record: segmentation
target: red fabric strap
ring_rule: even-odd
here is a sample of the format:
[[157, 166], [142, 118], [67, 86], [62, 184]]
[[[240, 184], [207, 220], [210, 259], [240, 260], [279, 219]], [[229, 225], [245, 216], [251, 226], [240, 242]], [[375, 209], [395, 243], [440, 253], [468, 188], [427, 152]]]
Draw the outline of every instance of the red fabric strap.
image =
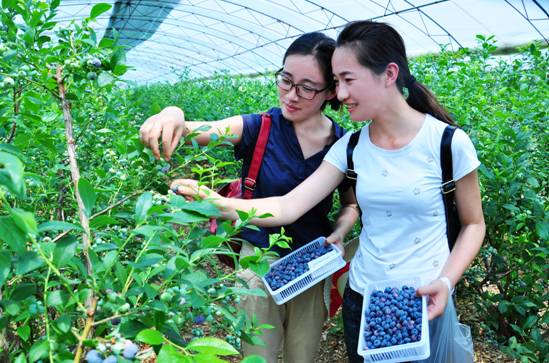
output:
[[339, 308], [343, 302], [343, 298], [340, 294], [338, 288], [338, 282], [340, 277], [344, 274], [349, 271], [350, 263], [351, 262], [347, 262], [345, 266], [339, 270], [335, 272], [332, 276], [332, 283], [330, 291], [330, 296], [329, 317], [333, 318], [335, 316]]
[[256, 180], [261, 166], [269, 135], [271, 124], [271, 115], [264, 112], [261, 116], [261, 126], [254, 150], [250, 166], [247, 177], [244, 179], [244, 183], [242, 186], [242, 199], [251, 199], [253, 196], [253, 192], [255, 188]]

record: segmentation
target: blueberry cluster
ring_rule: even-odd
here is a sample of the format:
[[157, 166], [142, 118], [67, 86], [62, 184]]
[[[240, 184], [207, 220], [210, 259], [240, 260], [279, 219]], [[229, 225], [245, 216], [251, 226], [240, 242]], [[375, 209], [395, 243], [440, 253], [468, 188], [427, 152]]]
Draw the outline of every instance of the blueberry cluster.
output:
[[365, 312], [365, 319], [364, 338], [368, 349], [374, 349], [420, 341], [421, 339], [422, 311], [422, 302], [421, 297], [417, 297], [414, 287], [403, 286], [399, 289], [394, 287], [387, 287], [383, 290], [374, 290], [370, 296], [369, 305]]
[[265, 275], [265, 279], [273, 291], [278, 289], [310, 270], [307, 263], [333, 250], [329, 245], [322, 244], [320, 247], [313, 249], [306, 248], [299, 252], [291, 256], [284, 258], [279, 264], [272, 266], [269, 272]]
[[[102, 343], [99, 345], [97, 350], [93, 349], [87, 352], [85, 359], [86, 363], [116, 363], [119, 361], [118, 356], [121, 355], [127, 360], [134, 360], [139, 349], [137, 345], [129, 340], [124, 341], [126, 342], [120, 342], [111, 347], [107, 347]], [[111, 354], [104, 358], [104, 354], [108, 352], [110, 350]]]

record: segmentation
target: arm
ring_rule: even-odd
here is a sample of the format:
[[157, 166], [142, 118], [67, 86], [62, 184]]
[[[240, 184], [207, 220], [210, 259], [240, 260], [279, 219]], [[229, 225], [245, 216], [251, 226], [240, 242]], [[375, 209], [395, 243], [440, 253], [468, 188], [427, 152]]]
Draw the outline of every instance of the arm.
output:
[[[456, 285], [466, 269], [471, 263], [478, 253], [482, 244], [485, 233], [485, 224], [483, 215], [477, 171], [475, 170], [457, 181], [455, 194], [457, 207], [460, 220], [462, 226], [453, 249], [441, 272], [441, 277], [448, 278], [452, 287]], [[442, 314], [446, 305], [449, 293], [448, 288], [444, 282], [438, 279], [426, 286], [417, 290], [419, 295], [430, 295], [429, 312], [429, 320]]]
[[[243, 120], [242, 116], [235, 116], [217, 121], [185, 121], [184, 112], [180, 108], [173, 106], [165, 108], [159, 113], [148, 118], [140, 128], [140, 139], [145, 146], [151, 149], [156, 158], [160, 159], [160, 154], [158, 141], [161, 137], [164, 159], [169, 160], [173, 152], [177, 146], [181, 137], [194, 132], [198, 132], [198, 136], [194, 139], [201, 145], [208, 145], [212, 134], [223, 135], [221, 134], [235, 135], [229, 139], [234, 144], [240, 143], [243, 127]], [[200, 127], [205, 125], [211, 127], [206, 131], [196, 131]]]
[[292, 223], [321, 201], [339, 185], [344, 175], [335, 167], [324, 160], [316, 171], [294, 189], [283, 196], [255, 199], [246, 199], [224, 198], [204, 186], [200, 186], [197, 181], [186, 179], [179, 179], [172, 182], [171, 189], [184, 196], [211, 200], [221, 211], [224, 219], [236, 220], [238, 217], [237, 210], [248, 212], [255, 208], [257, 215], [269, 213], [274, 216], [265, 218], [253, 218], [252, 223], [258, 226], [266, 227], [286, 225]]
[[351, 230], [359, 216], [357, 203], [354, 192], [350, 187], [347, 191], [343, 192], [340, 191], [340, 199], [341, 207], [335, 224], [333, 233], [327, 237], [327, 242], [335, 244], [343, 251], [343, 243], [346, 235]]

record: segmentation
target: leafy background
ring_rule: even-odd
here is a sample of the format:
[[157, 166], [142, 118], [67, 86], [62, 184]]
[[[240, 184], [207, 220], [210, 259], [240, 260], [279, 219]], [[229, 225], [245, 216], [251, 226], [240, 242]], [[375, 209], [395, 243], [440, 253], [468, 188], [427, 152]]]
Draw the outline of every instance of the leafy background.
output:
[[[84, 22], [62, 29], [52, 20], [59, 2], [2, 0], [0, 11], [0, 308], [0, 355], [3, 360], [17, 362], [54, 361], [78, 361], [91, 349], [117, 356], [120, 362], [129, 361], [121, 355], [126, 340], [140, 343], [139, 358], [170, 362], [262, 361], [261, 357], [242, 357], [239, 352], [241, 341], [259, 342], [263, 326], [235, 308], [244, 294], [263, 294], [246, 288], [236, 277], [236, 271], [222, 270], [214, 256], [218, 253], [228, 254], [227, 241], [248, 223], [250, 216], [242, 214], [236, 226], [225, 222], [219, 234], [211, 235], [203, 228], [216, 209], [206, 203], [187, 203], [168, 192], [166, 184], [175, 177], [192, 175], [214, 187], [238, 175], [238, 165], [226, 151], [223, 136], [202, 149], [196, 145], [180, 146], [172, 163], [157, 162], [138, 140], [138, 129], [147, 117], [174, 103], [184, 109], [189, 120], [213, 120], [237, 114], [261, 112], [278, 103], [272, 75], [230, 77], [222, 73], [209, 80], [190, 79], [183, 69], [177, 84], [127, 85], [118, 78], [125, 73], [124, 52], [113, 39], [98, 40], [89, 24], [109, 6], [98, 4]], [[549, 229], [547, 198], [548, 50], [532, 43], [508, 57], [497, 57], [497, 41], [489, 36], [478, 36], [478, 48], [422, 56], [412, 60], [412, 73], [431, 88], [473, 140], [481, 160], [480, 179], [488, 234], [481, 252], [459, 286], [457, 300], [474, 301], [479, 319], [474, 321], [474, 334], [500, 346], [503, 351], [525, 362], [547, 362], [548, 347], [547, 244]], [[244, 266], [263, 271], [268, 250], [259, 252]], [[348, 130], [361, 126], [350, 122], [346, 113], [330, 112]], [[285, 243], [276, 236], [271, 243]]]

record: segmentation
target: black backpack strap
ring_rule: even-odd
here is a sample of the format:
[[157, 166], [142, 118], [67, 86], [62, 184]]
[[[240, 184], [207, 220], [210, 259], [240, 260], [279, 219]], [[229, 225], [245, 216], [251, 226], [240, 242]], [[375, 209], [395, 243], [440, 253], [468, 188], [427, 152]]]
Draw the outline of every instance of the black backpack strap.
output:
[[[347, 161], [347, 169], [345, 173], [345, 178], [344, 182], [346, 183], [347, 187], [351, 187], [356, 197], [356, 184], [358, 175], [354, 169], [354, 165], [353, 156], [354, 150], [359, 140], [361, 129], [353, 133], [350, 138], [347, 147], [346, 151]], [[357, 201], [357, 203], [360, 222], [362, 226], [362, 211]]]
[[451, 144], [454, 133], [457, 128], [454, 126], [448, 125], [444, 130], [441, 141], [441, 151], [440, 155], [442, 174], [442, 181], [441, 190], [445, 209], [447, 232], [448, 242], [450, 250], [452, 250], [458, 235], [460, 228], [459, 218], [455, 202], [455, 192], [456, 186], [455, 181], [453, 178], [453, 169]]

